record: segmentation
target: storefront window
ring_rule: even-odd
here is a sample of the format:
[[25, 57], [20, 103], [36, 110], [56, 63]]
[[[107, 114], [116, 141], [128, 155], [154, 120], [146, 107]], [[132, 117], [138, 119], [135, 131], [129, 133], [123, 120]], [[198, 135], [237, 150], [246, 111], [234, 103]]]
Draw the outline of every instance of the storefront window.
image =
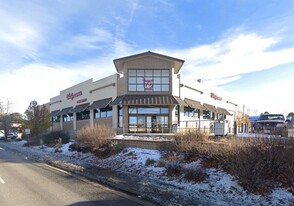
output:
[[123, 127], [123, 110], [122, 106], [118, 106], [118, 118], [119, 116], [118, 121], [118, 127]]
[[214, 119], [214, 113], [209, 111], [203, 111], [203, 119], [215, 120]]
[[191, 117], [199, 118], [199, 109], [192, 108], [188, 107], [184, 107], [184, 116]]
[[129, 114], [136, 114], [137, 112], [137, 107], [135, 106], [130, 106], [129, 109]]
[[52, 118], [52, 122], [55, 123], [60, 122], [60, 116], [53, 116]]
[[82, 111], [84, 112], [80, 112], [76, 113], [77, 120], [83, 120], [90, 119], [90, 111]]
[[112, 117], [112, 107], [105, 107], [107, 108], [95, 109], [94, 112], [94, 117], [95, 119], [108, 117]]
[[148, 133], [169, 132], [169, 110], [168, 106], [129, 106], [129, 132], [146, 132]]
[[68, 115], [63, 115], [63, 122], [68, 122], [73, 121], [73, 114], [66, 114]]
[[155, 91], [169, 91], [170, 87], [170, 76], [169, 72], [171, 72], [167, 69], [129, 69], [128, 72], [128, 91], [139, 91], [143, 92], [146, 91], [150, 92]]
[[160, 107], [154, 106], [129, 106], [129, 114], [169, 114], [169, 110], [168, 106], [158, 106]]

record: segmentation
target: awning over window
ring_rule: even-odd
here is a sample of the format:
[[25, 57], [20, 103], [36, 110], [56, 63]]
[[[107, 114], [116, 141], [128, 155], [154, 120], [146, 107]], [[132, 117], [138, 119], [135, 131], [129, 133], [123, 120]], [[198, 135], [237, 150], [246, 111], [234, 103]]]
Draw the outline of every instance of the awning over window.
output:
[[123, 95], [125, 96], [120, 96], [115, 99], [112, 104], [113, 105], [117, 105], [121, 103], [121, 104], [126, 105], [176, 105], [180, 104], [176, 99], [176, 98], [171, 95]]
[[54, 110], [56, 111], [52, 111], [51, 114], [52, 117], [57, 116], [59, 115], [57, 115], [60, 110]]
[[72, 113], [73, 107], [67, 107], [69, 108], [65, 108], [61, 110], [61, 111], [57, 113], [57, 116], [60, 116], [65, 115], [71, 113]]
[[188, 106], [185, 101], [183, 101], [180, 97], [174, 96], [173, 96], [176, 100], [178, 103], [178, 105], [183, 106]]
[[84, 103], [86, 104], [77, 105], [73, 110], [73, 112], [77, 112], [76, 113], [85, 111], [89, 106], [91, 104], [88, 103]]
[[218, 107], [217, 109], [217, 113], [222, 114], [229, 115], [233, 115], [226, 110], [226, 109]]
[[217, 110], [215, 106], [208, 104], [204, 103], [203, 105], [206, 109], [207, 111], [216, 112], [217, 112]]
[[112, 98], [106, 98], [108, 99], [104, 99], [93, 102], [93, 103], [88, 109], [88, 110], [97, 109], [104, 108], [108, 106], [112, 100]]
[[116, 97], [116, 99], [110, 104], [111, 106], [115, 105], [119, 105], [122, 104], [122, 100], [124, 99], [125, 95], [120, 96]]
[[202, 110], [206, 110], [206, 106], [205, 108], [200, 102], [186, 98], [184, 99], [186, 100], [184, 100], [187, 104], [189, 107]]
[[123, 104], [130, 105], [177, 105], [178, 103], [174, 97], [170, 95], [126, 95], [123, 101]]

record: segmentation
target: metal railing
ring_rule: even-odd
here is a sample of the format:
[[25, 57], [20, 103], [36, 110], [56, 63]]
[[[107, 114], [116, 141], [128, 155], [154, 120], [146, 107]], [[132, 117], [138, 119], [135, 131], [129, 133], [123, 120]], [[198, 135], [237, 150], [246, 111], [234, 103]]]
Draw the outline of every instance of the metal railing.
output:
[[155, 133], [159, 134], [170, 133], [184, 132], [184, 131], [192, 129], [196, 129], [205, 133], [212, 134], [214, 133], [214, 122], [216, 121], [208, 120], [191, 120], [187, 121], [173, 122], [171, 127], [169, 127], [165, 124], [160, 124], [152, 123], [152, 127], [147, 127], [146, 125], [138, 124], [124, 124], [122, 128], [118, 128], [119, 133], [127, 134], [128, 133], [138, 134], [142, 133], [147, 134]]

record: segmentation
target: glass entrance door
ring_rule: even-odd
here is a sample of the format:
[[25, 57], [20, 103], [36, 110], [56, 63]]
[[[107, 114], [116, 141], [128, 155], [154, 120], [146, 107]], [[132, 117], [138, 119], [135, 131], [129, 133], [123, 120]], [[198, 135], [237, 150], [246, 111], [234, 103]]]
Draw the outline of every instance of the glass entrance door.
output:
[[146, 116], [146, 125], [147, 133], [151, 133], [152, 131], [152, 116]]

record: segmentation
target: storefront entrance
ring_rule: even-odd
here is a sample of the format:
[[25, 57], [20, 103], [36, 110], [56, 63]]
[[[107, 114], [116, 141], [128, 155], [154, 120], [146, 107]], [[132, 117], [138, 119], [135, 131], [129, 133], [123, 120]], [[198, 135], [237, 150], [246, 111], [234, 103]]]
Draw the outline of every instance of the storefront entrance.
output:
[[140, 116], [129, 116], [129, 132], [132, 133], [164, 133], [168, 132], [168, 116], [150, 115], [144, 115]]

